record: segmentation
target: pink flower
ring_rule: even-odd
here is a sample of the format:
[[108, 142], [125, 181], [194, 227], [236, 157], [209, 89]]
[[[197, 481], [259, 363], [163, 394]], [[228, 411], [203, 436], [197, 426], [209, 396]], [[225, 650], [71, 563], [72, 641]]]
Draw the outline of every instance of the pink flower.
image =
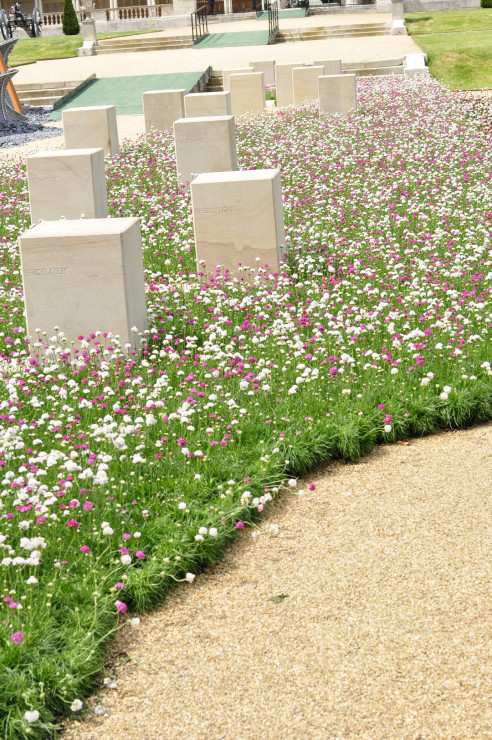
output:
[[93, 506], [93, 503], [89, 501], [86, 501], [84, 504], [83, 508], [85, 512], [86, 511], [91, 510]]
[[124, 584], [121, 582], [117, 582], [114, 587], [117, 588], [124, 588]]
[[124, 533], [122, 536], [122, 537], [124, 540], [128, 540], [131, 539], [131, 534], [127, 533]]
[[236, 524], [236, 528], [239, 530], [243, 530], [245, 526], [244, 522], [242, 521], [238, 521]]
[[338, 368], [336, 367], [331, 367], [329, 371], [330, 375], [330, 376], [335, 377], [338, 373]]
[[74, 519], [67, 522], [67, 528], [77, 527], [79, 526], [79, 522], [78, 521]]
[[126, 613], [127, 609], [127, 605], [123, 602], [119, 601], [114, 602], [116, 603], [117, 611], [121, 613]]
[[385, 406], [385, 405], [381, 403], [380, 405], [379, 403], [377, 408], [380, 410], [384, 410]]
[[182, 447], [184, 447], [186, 446], [186, 442], [184, 438], [178, 438], [177, 441], [178, 445]]
[[135, 556], [136, 558], [144, 560], [145, 558], [146, 557], [144, 552], [139, 550], [140, 551], [136, 551]]
[[119, 550], [120, 554], [125, 555], [129, 554], [129, 551], [127, 547], [120, 547]]
[[82, 545], [80, 548], [80, 551], [84, 553], [86, 553], [90, 552], [90, 547], [86, 545]]
[[315, 490], [316, 487], [315, 484], [310, 484], [309, 489], [309, 490], [313, 491], [311, 490]]
[[24, 635], [22, 632], [18, 631], [12, 634], [10, 638], [11, 640], [14, 644], [20, 644], [22, 643], [24, 639]]

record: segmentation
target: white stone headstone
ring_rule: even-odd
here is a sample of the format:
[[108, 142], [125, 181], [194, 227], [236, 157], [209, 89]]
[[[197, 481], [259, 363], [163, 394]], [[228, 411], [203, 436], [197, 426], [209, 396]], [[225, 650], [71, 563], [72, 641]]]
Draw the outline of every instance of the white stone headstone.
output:
[[142, 332], [147, 329], [145, 289], [139, 219], [134, 218], [44, 221], [26, 232], [20, 237], [20, 256], [28, 334], [36, 342], [39, 332], [47, 332], [48, 337], [54, 336], [56, 326], [64, 333], [68, 341], [80, 346], [80, 336], [86, 338], [97, 331], [119, 334], [122, 344], [129, 342], [136, 348], [141, 341], [132, 329]]
[[208, 92], [204, 93], [189, 94], [184, 96], [185, 114], [186, 117], [199, 117], [222, 116], [231, 115], [230, 92]]
[[222, 70], [223, 84], [223, 91], [230, 91], [229, 79], [232, 74], [242, 74], [251, 73], [251, 67], [246, 67], [242, 68], [231, 68]]
[[106, 106], [97, 106], [81, 108], [73, 108], [62, 111], [62, 119], [66, 149], [102, 148], [106, 156], [119, 153], [119, 145], [116, 114], [116, 108], [113, 104]]
[[263, 73], [249, 73], [243, 74], [230, 75], [229, 81], [231, 98], [231, 111], [234, 116], [248, 115], [260, 115], [264, 110], [266, 106], [266, 99]]
[[342, 75], [321, 76], [318, 78], [319, 92], [319, 100], [320, 114], [337, 114], [345, 116], [352, 112], [356, 112], [357, 108], [356, 81], [356, 75], [352, 74]]
[[262, 61], [252, 61], [249, 65], [254, 72], [263, 72], [264, 78], [265, 86], [271, 86], [275, 85], [276, 80], [275, 75], [275, 67], [276, 65], [274, 60], [266, 60]]
[[404, 76], [407, 77], [417, 75], [430, 75], [430, 70], [426, 65], [427, 55], [423, 53], [414, 53], [412, 54], [406, 55], [404, 62]]
[[229, 170], [237, 170], [237, 158], [234, 117], [230, 115], [226, 116], [183, 118], [174, 122], [174, 130], [178, 183], [182, 185], [192, 181], [198, 174], [206, 172], [221, 172]]
[[275, 70], [276, 80], [276, 103], [278, 108], [288, 106], [294, 104], [293, 96], [292, 75], [292, 69], [301, 66], [297, 63], [282, 63], [280, 64], [276, 64]]
[[184, 101], [185, 89], [180, 89], [176, 90], [161, 90], [144, 92], [142, 96], [145, 127], [147, 134], [153, 129], [159, 131], [166, 131], [172, 134], [174, 121], [184, 117]]
[[[210, 173], [199, 175], [191, 184], [191, 190], [198, 272], [207, 275], [215, 275], [218, 267], [236, 276], [243, 275], [248, 279], [260, 268], [267, 268], [269, 273], [277, 273], [285, 256], [285, 239], [280, 172], [277, 168], [234, 172]], [[252, 268], [253, 272], [238, 269], [240, 265]]]
[[294, 105], [299, 106], [317, 100], [318, 96], [318, 77], [324, 74], [324, 67], [320, 66], [315, 66], [309, 67], [293, 67], [292, 72], [293, 95]]
[[338, 75], [342, 74], [342, 68], [340, 59], [326, 59], [324, 60], [313, 61], [314, 66], [322, 66], [324, 69], [324, 75]]
[[52, 221], [63, 217], [67, 219], [94, 218], [105, 218], [108, 214], [104, 151], [101, 147], [90, 149], [64, 150], [38, 152], [26, 158], [31, 218], [33, 225], [41, 220]]

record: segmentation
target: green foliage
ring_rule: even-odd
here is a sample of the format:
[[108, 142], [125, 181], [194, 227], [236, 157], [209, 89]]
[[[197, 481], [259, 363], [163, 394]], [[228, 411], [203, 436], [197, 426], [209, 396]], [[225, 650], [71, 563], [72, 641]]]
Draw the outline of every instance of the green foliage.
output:
[[492, 0], [481, 0], [481, 7], [484, 8], [488, 8], [488, 9], [492, 8]]
[[69, 36], [74, 36], [80, 34], [80, 28], [79, 24], [72, 1], [73, 0], [64, 0], [64, 4], [62, 24], [63, 31], [64, 35]]

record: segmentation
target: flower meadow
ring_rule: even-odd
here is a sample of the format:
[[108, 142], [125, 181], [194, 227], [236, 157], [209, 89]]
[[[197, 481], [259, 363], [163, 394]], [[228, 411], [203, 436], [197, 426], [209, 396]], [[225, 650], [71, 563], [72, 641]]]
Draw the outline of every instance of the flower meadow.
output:
[[176, 581], [192, 581], [201, 568], [221, 557], [227, 543], [248, 530], [272, 497], [322, 461], [338, 458], [357, 460], [374, 445], [485, 421], [492, 417], [491, 323], [492, 152], [490, 103], [477, 97], [452, 95], [435, 81], [389, 77], [358, 80], [359, 112], [348, 119], [320, 118], [315, 104], [271, 113], [236, 125], [240, 168], [281, 168], [288, 260], [278, 275], [263, 269], [253, 281], [217, 273], [207, 280], [197, 281], [190, 195], [176, 184], [173, 137], [156, 132], [127, 145], [106, 163], [111, 216], [141, 217], [149, 328], [138, 354], [96, 327], [75, 353], [59, 331], [34, 338], [31, 356], [26, 335], [17, 237], [30, 225], [25, 165], [6, 157], [0, 164], [1, 253], [0, 370], [1, 455], [0, 540], [0, 736], [4, 739], [52, 736], [60, 716], [83, 709], [85, 695], [100, 681], [106, 642], [114, 629], [135, 627], [130, 616], [156, 605]]

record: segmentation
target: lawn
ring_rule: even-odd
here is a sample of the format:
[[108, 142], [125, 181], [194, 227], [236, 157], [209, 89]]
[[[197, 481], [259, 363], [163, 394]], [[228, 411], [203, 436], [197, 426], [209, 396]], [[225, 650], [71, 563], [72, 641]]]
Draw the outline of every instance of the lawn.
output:
[[429, 57], [429, 67], [432, 74], [450, 88], [467, 90], [492, 87], [492, 9], [470, 9], [468, 10], [446, 11], [431, 13], [415, 13], [406, 15], [405, 19], [408, 31], [420, 47]]
[[287, 261], [278, 274], [264, 269], [253, 283], [221, 275], [197, 282], [190, 194], [177, 186], [173, 137], [166, 133], [151, 133], [106, 162], [111, 216], [135, 215], [141, 219], [149, 330], [142, 354], [130, 352], [96, 326], [75, 357], [61, 334], [34, 336], [30, 355], [24, 320], [18, 237], [30, 224], [25, 165], [5, 157], [0, 162], [0, 254], [2, 279], [0, 298], [0, 468], [0, 571], [0, 735], [3, 740], [51, 737], [59, 715], [83, 712], [84, 698], [101, 677], [105, 646], [115, 628], [139, 628], [128, 617], [158, 604], [178, 580], [190, 585], [201, 568], [219, 558], [234, 536], [248, 536], [248, 526], [276, 494], [323, 460], [356, 460], [376, 445], [492, 419], [491, 326], [492, 151], [490, 103], [480, 98], [450, 93], [433, 79], [392, 77], [358, 79], [359, 112], [347, 118], [320, 117], [314, 104], [236, 123], [239, 168], [281, 168]]
[[[43, 60], [73, 57], [77, 56], [77, 49], [82, 46], [83, 41], [81, 35], [74, 36], [58, 36], [34, 38], [35, 39], [22, 38], [18, 41], [11, 55], [9, 62], [10, 66], [15, 66], [20, 64]], [[108, 33], [98, 33], [97, 38], [102, 39], [151, 33], [155, 33], [155, 31], [132, 31]]]

